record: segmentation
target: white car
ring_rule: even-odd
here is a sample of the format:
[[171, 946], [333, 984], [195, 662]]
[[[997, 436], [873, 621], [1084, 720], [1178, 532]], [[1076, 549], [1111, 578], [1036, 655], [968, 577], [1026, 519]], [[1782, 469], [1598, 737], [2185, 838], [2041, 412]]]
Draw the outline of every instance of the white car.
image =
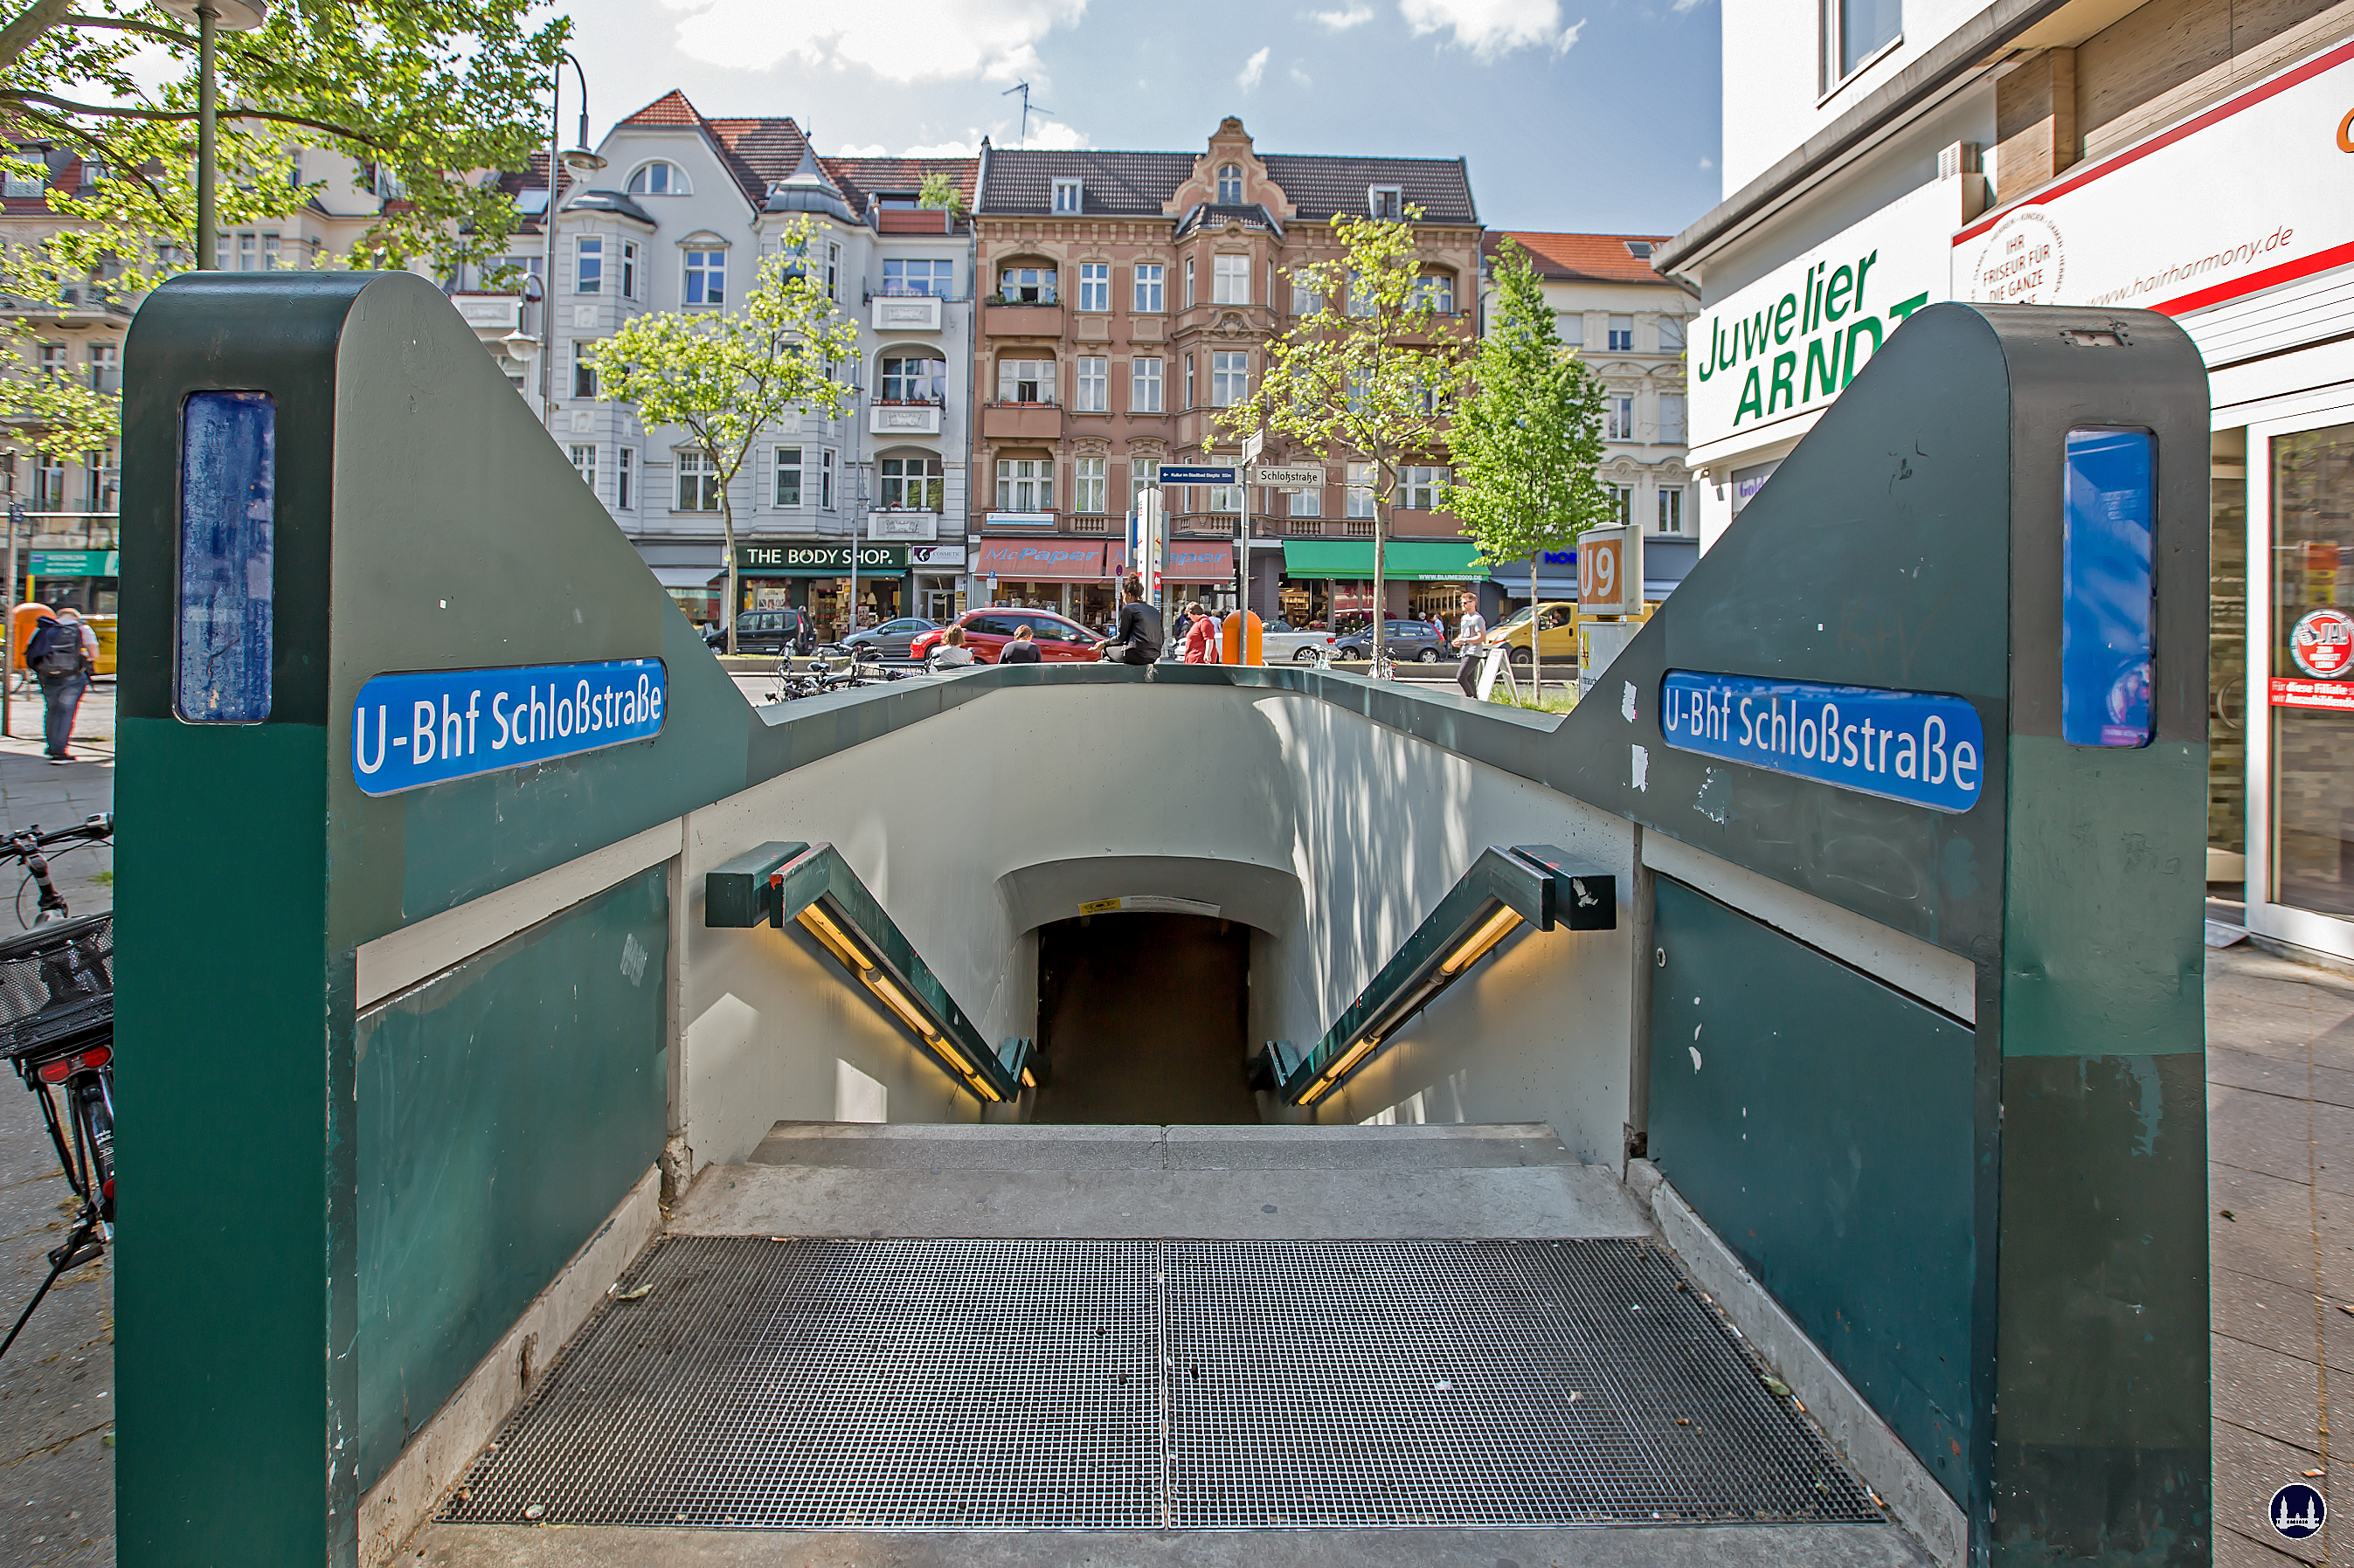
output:
[[1266, 663], [1309, 662], [1314, 656], [1310, 650], [1319, 647], [1329, 649], [1336, 642], [1336, 634], [1329, 630], [1296, 630], [1278, 619], [1263, 623], [1261, 634], [1262, 655]]

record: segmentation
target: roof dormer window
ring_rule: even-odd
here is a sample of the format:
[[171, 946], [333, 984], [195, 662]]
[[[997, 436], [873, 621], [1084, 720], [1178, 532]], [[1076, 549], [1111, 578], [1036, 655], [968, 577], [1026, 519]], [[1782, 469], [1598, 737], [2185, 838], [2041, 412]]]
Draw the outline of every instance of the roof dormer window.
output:
[[1055, 178], [1052, 185], [1052, 211], [1057, 214], [1078, 214], [1083, 209], [1083, 185], [1081, 179], [1074, 178]]
[[1403, 217], [1403, 187], [1393, 185], [1368, 186], [1368, 213], [1373, 219], [1396, 220]]
[[1240, 205], [1243, 200], [1243, 173], [1237, 164], [1229, 164], [1220, 166], [1217, 175], [1217, 202], [1222, 205]]
[[685, 196], [692, 193], [683, 169], [668, 162], [657, 160], [642, 165], [630, 175], [626, 187], [627, 194], [633, 196]]

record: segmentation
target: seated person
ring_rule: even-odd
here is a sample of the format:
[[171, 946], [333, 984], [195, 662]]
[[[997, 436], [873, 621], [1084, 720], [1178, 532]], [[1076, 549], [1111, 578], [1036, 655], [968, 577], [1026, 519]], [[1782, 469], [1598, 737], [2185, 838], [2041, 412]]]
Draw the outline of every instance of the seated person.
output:
[[939, 645], [934, 649], [928, 659], [929, 667], [935, 671], [971, 665], [975, 662], [972, 653], [965, 645], [965, 638], [962, 627], [950, 627], [944, 635]]
[[1122, 582], [1123, 601], [1112, 637], [1099, 646], [1104, 662], [1148, 665], [1158, 660], [1163, 646], [1162, 620], [1159, 610], [1145, 600], [1140, 577], [1131, 575]]
[[1042, 652], [1035, 643], [1032, 626], [1025, 623], [1017, 629], [1012, 641], [1001, 650], [998, 662], [1001, 665], [1043, 662]]

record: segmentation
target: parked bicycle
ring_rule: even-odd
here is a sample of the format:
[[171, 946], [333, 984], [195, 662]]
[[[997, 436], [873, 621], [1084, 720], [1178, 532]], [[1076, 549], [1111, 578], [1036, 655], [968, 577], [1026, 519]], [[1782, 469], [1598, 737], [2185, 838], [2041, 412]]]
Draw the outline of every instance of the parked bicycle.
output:
[[0, 1345], [4, 1357], [57, 1280], [70, 1270], [100, 1259], [112, 1241], [115, 1212], [112, 1082], [111, 913], [73, 917], [51, 877], [43, 847], [67, 841], [95, 842], [111, 837], [112, 818], [101, 814], [72, 829], [44, 835], [37, 828], [0, 841], [0, 859], [21, 859], [41, 891], [37, 922], [27, 933], [0, 941], [0, 1049], [39, 1105], [63, 1172], [80, 1206], [64, 1241], [47, 1254], [52, 1267]]
[[833, 652], [852, 655], [838, 668], [823, 651], [810, 662], [806, 673], [795, 673], [790, 658], [779, 662], [776, 673], [779, 683], [770, 701], [788, 701], [868, 684], [911, 679], [914, 671], [886, 667], [872, 646], [862, 644], [848, 652], [832, 644]]

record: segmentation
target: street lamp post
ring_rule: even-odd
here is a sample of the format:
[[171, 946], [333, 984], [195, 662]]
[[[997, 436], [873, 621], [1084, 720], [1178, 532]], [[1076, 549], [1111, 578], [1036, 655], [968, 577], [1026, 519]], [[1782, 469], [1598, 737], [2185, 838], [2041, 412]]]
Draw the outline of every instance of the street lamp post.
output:
[[[543, 422], [552, 424], [553, 386], [553, 307], [557, 209], [560, 185], [559, 168], [570, 168], [584, 175], [604, 168], [606, 161], [588, 147], [588, 113], [587, 109], [585, 75], [576, 57], [563, 50], [552, 78], [550, 143], [546, 204], [543, 215], [543, 254], [540, 386]], [[560, 151], [560, 102], [562, 66], [570, 62], [580, 89], [581, 104], [578, 118], [578, 146]]]
[[216, 43], [218, 31], [246, 31], [260, 27], [268, 18], [269, 0], [162, 0], [165, 7], [183, 19], [196, 23], [198, 33], [198, 144], [196, 174], [197, 204], [196, 246], [196, 267], [200, 270], [217, 269], [217, 93]]

